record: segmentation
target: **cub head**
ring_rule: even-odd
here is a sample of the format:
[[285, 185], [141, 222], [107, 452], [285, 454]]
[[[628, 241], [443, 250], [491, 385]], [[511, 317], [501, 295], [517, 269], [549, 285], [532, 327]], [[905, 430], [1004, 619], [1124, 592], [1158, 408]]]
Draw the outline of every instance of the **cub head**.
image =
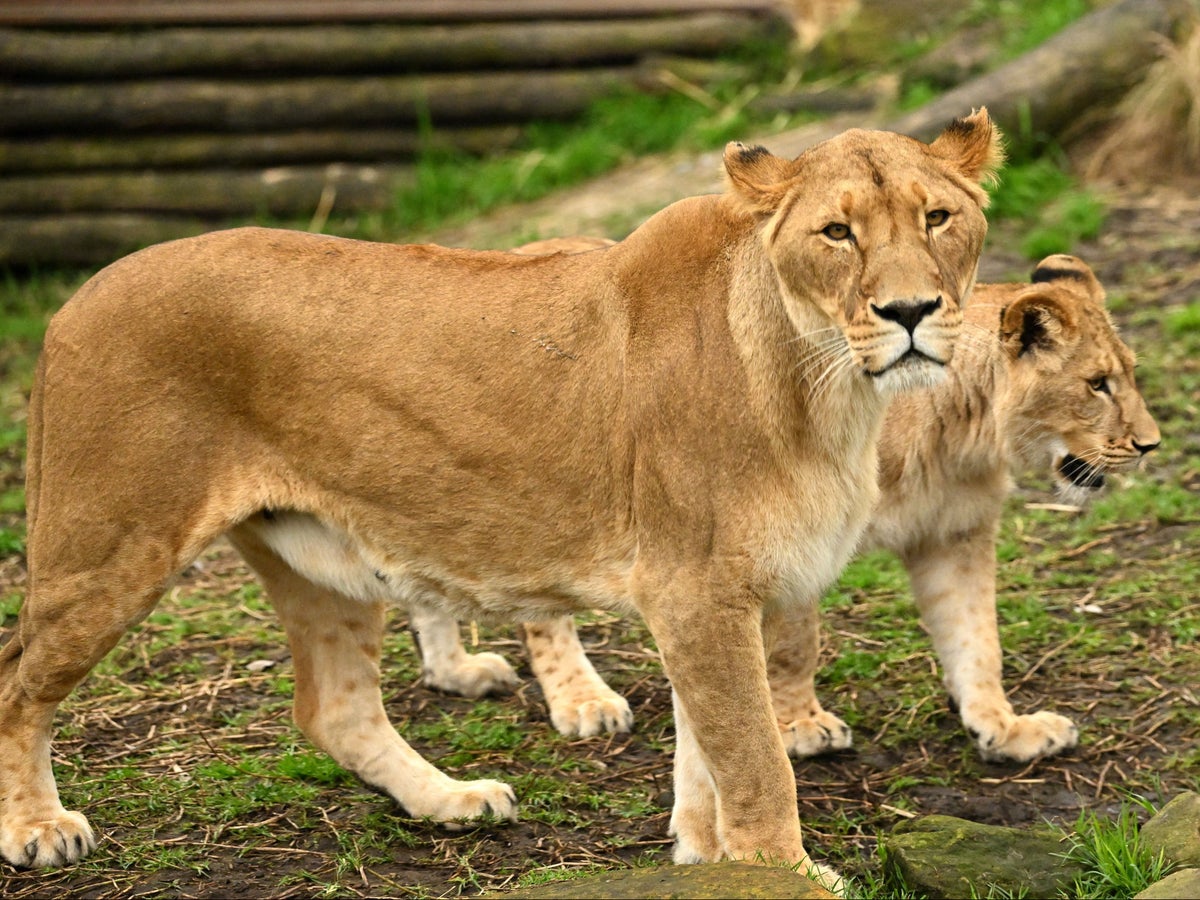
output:
[[1048, 457], [1062, 493], [1079, 499], [1103, 486], [1106, 472], [1130, 466], [1160, 443], [1160, 432], [1137, 387], [1134, 374], [1135, 355], [1120, 338], [1104, 306], [1105, 292], [1090, 267], [1075, 257], [1058, 254], [1043, 259], [1034, 270], [1030, 284], [1016, 287], [1014, 296], [1006, 297], [1000, 323], [1000, 339], [1007, 357], [1023, 435], [1017, 450], [1029, 464]]
[[[954, 122], [931, 145], [891, 132], [852, 130], [815, 146], [791, 161], [775, 157], [762, 147], [728, 144], [724, 159], [732, 201], [760, 220], [762, 241], [777, 276], [789, 317], [799, 335], [812, 335], [815, 343], [834, 347], [841, 366], [856, 368], [884, 394], [936, 382], [952, 355], [961, 320], [961, 308], [973, 286], [987, 226], [983, 211], [989, 200], [982, 186], [992, 179], [1003, 158], [998, 132], [983, 109]], [[832, 326], [845, 340], [825, 340]]]

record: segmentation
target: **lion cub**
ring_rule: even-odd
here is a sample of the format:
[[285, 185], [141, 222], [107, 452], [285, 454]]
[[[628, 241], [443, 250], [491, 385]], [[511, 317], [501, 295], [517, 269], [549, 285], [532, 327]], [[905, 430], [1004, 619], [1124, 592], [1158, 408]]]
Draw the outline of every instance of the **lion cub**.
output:
[[[1132, 353], [1120, 339], [1104, 307], [1104, 291], [1090, 268], [1078, 258], [1056, 254], [1036, 265], [1031, 284], [980, 284], [965, 312], [965, 331], [945, 384], [895, 399], [888, 411], [880, 461], [881, 498], [863, 541], [867, 548], [886, 548], [898, 554], [908, 569], [917, 606], [944, 669], [946, 686], [984, 759], [1024, 762], [1074, 747], [1078, 733], [1072, 721], [1051, 712], [1016, 716], [1001, 684], [1001, 654], [995, 612], [995, 531], [1011, 486], [1011, 471], [1022, 466], [1050, 466], [1064, 495], [1080, 500], [1103, 486], [1105, 473], [1127, 467], [1158, 445], [1159, 433], [1135, 385]], [[571, 618], [524, 625], [529, 660], [546, 697], [553, 726], [564, 734], [585, 736], [630, 729], [633, 717], [627, 702], [603, 682], [582, 650]], [[819, 644], [817, 616], [806, 608], [783, 625], [769, 665], [773, 703], [789, 753], [800, 758], [851, 745], [850, 729], [817, 702], [814, 681]], [[410, 620], [420, 644], [427, 684], [475, 696], [515, 684], [518, 676], [498, 653], [465, 654], [453, 619], [416, 610]], [[607, 244], [598, 238], [550, 240], [520, 248], [524, 252], [583, 251]]]

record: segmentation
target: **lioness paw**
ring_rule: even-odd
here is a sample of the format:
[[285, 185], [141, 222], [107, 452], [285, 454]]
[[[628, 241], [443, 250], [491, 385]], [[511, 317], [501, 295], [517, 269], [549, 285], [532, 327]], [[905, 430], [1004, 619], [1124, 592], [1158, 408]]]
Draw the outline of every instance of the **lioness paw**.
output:
[[1078, 741], [1078, 729], [1070, 719], [1051, 712], [1041, 711], [1034, 714], [1015, 716], [1006, 728], [987, 730], [967, 726], [968, 732], [973, 737], [983, 759], [989, 762], [1027, 763], [1037, 759], [1052, 756], [1076, 746]]
[[849, 748], [852, 744], [852, 732], [848, 725], [836, 716], [822, 710], [815, 716], [796, 719], [780, 726], [786, 752], [793, 758], [801, 759], [827, 752]]
[[424, 683], [430, 688], [476, 700], [490, 693], [504, 693], [513, 690], [520, 682], [520, 678], [510, 664], [500, 655], [490, 651], [466, 655], [452, 665], [435, 670], [427, 668], [423, 674]]
[[465, 782], [453, 782], [435, 795], [428, 795], [418, 809], [408, 808], [409, 814], [416, 818], [432, 818], [448, 830], [460, 830], [469, 826], [472, 820], [488, 817], [516, 822], [517, 799], [511, 787], [500, 782], [485, 779]]
[[628, 732], [632, 729], [633, 715], [628, 703], [622, 696], [606, 688], [605, 692], [592, 696], [575, 696], [564, 702], [551, 705], [550, 716], [555, 729], [565, 736], [591, 737], [606, 733]]
[[54, 867], [70, 864], [80, 860], [96, 847], [96, 841], [87, 819], [80, 813], [64, 810], [55, 817], [38, 821], [5, 821], [0, 827], [0, 855], [12, 865], [29, 868]]

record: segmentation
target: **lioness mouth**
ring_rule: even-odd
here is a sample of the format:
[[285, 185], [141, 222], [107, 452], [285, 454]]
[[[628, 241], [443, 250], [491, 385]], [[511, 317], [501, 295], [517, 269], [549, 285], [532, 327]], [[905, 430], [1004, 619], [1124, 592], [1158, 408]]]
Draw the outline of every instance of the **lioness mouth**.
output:
[[866, 374], [874, 378], [880, 377], [886, 373], [902, 367], [916, 365], [928, 362], [942, 367], [945, 363], [943, 360], [937, 359], [919, 350], [913, 345], [908, 350], [889, 365], [877, 370], [866, 369]]
[[1105, 484], [1105, 476], [1098, 468], [1071, 454], [1067, 454], [1059, 464], [1058, 469], [1073, 485], [1092, 490], [1099, 490]]

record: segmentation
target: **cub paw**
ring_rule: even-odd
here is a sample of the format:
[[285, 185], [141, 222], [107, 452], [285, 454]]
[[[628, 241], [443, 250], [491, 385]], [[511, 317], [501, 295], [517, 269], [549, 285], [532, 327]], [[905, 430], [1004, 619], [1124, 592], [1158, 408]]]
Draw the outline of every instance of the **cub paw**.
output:
[[1078, 740], [1078, 729], [1070, 719], [1051, 712], [1042, 711], [1033, 714], [1014, 716], [1006, 727], [986, 728], [966, 723], [968, 732], [974, 740], [984, 760], [990, 762], [1027, 763], [1034, 760], [1054, 755], [1077, 746]]
[[550, 709], [551, 721], [557, 731], [566, 736], [591, 737], [606, 733], [630, 732], [633, 722], [633, 715], [628, 703], [624, 698], [612, 691], [591, 697], [573, 697], [569, 702], [557, 704]]
[[476, 781], [460, 782], [454, 781], [436, 797], [429, 797], [421, 810], [407, 810], [416, 818], [431, 818], [448, 830], [455, 831], [470, 827], [472, 821], [487, 817], [516, 822], [517, 800], [512, 788], [501, 782], [485, 779]]
[[87, 819], [80, 813], [63, 810], [54, 817], [37, 821], [5, 821], [0, 827], [0, 855], [14, 866], [30, 868], [55, 867], [71, 864], [81, 859], [96, 847], [96, 840]]
[[836, 716], [822, 710], [816, 716], [797, 719], [785, 724], [781, 723], [780, 728], [786, 750], [789, 756], [799, 759], [805, 758], [828, 752], [849, 748], [852, 744], [852, 732], [848, 725]]
[[513, 690], [520, 682], [520, 678], [509, 663], [500, 655], [489, 651], [467, 655], [453, 666], [436, 671], [428, 669], [423, 672], [423, 680], [428, 687], [448, 693], [460, 695], [472, 699], [477, 699], [491, 693], [504, 693]]

